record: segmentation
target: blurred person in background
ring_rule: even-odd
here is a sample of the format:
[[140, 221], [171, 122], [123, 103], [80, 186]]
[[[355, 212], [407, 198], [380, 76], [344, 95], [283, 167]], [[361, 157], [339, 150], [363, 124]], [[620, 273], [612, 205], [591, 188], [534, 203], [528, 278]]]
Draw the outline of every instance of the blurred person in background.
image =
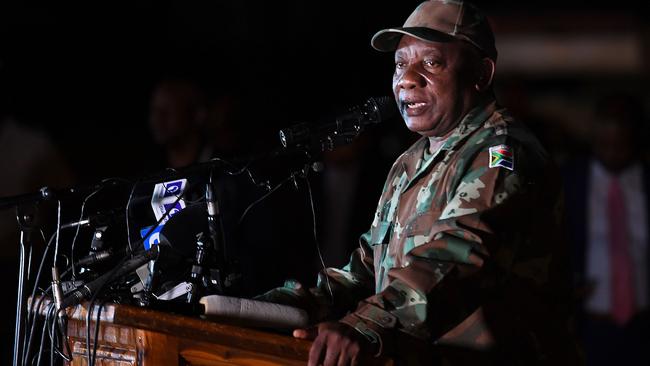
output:
[[248, 153], [245, 149], [244, 141], [251, 143], [248, 139], [244, 140], [245, 133], [240, 127], [247, 125], [240, 117], [242, 109], [241, 103], [242, 97], [239, 96], [217, 93], [209, 97], [207, 105], [207, 117], [205, 129], [206, 138], [211, 144], [213, 157], [228, 158], [240, 157]]
[[207, 115], [206, 101], [204, 94], [197, 84], [189, 80], [183, 79], [170, 79], [163, 80], [156, 85], [152, 93], [150, 108], [149, 123], [153, 138], [155, 143], [164, 149], [166, 167], [179, 168], [187, 166], [193, 163], [205, 161], [212, 157], [212, 149], [211, 141], [207, 141], [205, 137], [205, 127]]
[[597, 104], [593, 127], [591, 156], [568, 165], [565, 170], [566, 207], [570, 233], [574, 245], [573, 268], [579, 295], [581, 312], [580, 325], [588, 365], [635, 364], [648, 364], [650, 360], [647, 351], [640, 352], [650, 346], [650, 338], [648, 326], [648, 299], [650, 288], [648, 265], [650, 261], [648, 246], [650, 235], [650, 169], [642, 159], [641, 149], [644, 138], [645, 115], [641, 101], [631, 96], [619, 94], [604, 97]]

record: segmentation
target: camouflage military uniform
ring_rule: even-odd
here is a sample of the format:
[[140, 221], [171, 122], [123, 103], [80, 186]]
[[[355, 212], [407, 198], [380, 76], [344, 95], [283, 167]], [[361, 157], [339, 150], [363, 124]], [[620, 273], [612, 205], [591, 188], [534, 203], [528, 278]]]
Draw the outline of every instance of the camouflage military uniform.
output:
[[528, 357], [534, 352], [536, 360], [547, 358], [554, 350], [552, 344], [566, 324], [562, 298], [557, 297], [557, 283], [563, 283], [561, 257], [561, 202], [559, 181], [547, 154], [531, 133], [491, 100], [469, 112], [438, 150], [430, 154], [428, 138], [422, 138], [397, 159], [388, 176], [370, 230], [360, 237], [360, 247], [352, 254], [350, 263], [343, 269], [328, 268], [320, 274], [317, 288], [306, 289], [291, 281], [261, 297], [268, 300], [298, 305], [310, 311], [314, 321], [335, 318], [355, 328], [378, 345], [382, 354], [399, 353], [400, 345], [409, 340], [418, 340], [428, 344], [460, 346], [466, 349], [485, 349], [500, 344], [512, 344]]

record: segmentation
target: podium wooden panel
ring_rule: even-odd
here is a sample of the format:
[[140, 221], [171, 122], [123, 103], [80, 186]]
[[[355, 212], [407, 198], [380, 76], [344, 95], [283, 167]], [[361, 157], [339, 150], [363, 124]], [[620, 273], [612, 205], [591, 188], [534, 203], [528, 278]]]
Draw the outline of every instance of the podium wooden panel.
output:
[[[238, 365], [245, 366], [305, 365], [307, 361], [311, 342], [273, 333], [186, 316], [182, 316], [133, 306], [113, 304], [103, 305], [101, 312], [96, 359], [96, 366], [170, 366], [175, 365], [228, 366]], [[87, 365], [86, 353], [87, 349], [86, 324], [88, 303], [67, 309], [68, 321], [68, 338], [74, 359], [67, 365], [78, 366]], [[91, 342], [94, 341], [95, 322], [99, 305], [94, 305], [91, 324]], [[50, 301], [46, 298], [38, 311], [42, 313]], [[391, 361], [377, 363], [383, 365], [392, 365]]]

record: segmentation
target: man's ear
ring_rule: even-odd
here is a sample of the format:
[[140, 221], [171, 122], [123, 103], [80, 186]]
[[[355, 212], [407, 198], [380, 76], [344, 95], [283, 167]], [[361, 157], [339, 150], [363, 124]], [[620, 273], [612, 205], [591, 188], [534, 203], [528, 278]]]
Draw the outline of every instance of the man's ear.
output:
[[478, 68], [478, 75], [475, 87], [477, 91], [482, 92], [486, 90], [491, 86], [493, 78], [495, 71], [495, 63], [491, 58], [483, 57], [477, 66]]

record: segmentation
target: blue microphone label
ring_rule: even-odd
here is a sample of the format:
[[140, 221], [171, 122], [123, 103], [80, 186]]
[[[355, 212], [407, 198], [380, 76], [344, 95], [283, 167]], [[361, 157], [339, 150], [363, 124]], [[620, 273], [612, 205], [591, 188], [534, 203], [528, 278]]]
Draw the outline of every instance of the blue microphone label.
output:
[[180, 180], [173, 181], [161, 183], [159, 184], [162, 189], [161, 194], [163, 198], [170, 197], [177, 197], [184, 192], [187, 181], [185, 178]]
[[143, 245], [145, 250], [151, 249], [151, 247], [160, 243], [160, 233], [162, 229], [163, 225], [160, 225], [154, 229], [146, 238], [144, 236], [151, 230], [152, 226], [146, 227], [140, 230], [140, 234], [143, 239]]
[[187, 179], [183, 179], [160, 183], [156, 184], [152, 193], [151, 206], [157, 220], [162, 220], [162, 224], [169, 220], [172, 216], [186, 207], [185, 200], [179, 198], [185, 191], [187, 184]]

